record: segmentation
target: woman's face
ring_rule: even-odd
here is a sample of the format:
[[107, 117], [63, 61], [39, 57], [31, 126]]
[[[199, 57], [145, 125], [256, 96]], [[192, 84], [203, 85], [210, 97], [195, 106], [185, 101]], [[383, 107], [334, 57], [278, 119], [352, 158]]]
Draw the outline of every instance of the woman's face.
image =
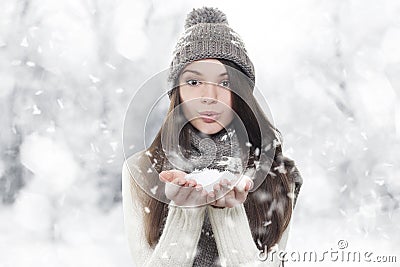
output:
[[227, 72], [225, 66], [219, 61], [215, 59], [202, 59], [191, 63], [183, 69], [179, 78], [179, 89], [183, 112], [185, 116], [195, 128], [204, 133], [209, 134], [213, 134], [218, 132], [231, 122], [233, 118], [232, 103], [232, 98], [231, 91], [226, 87], [230, 86]]

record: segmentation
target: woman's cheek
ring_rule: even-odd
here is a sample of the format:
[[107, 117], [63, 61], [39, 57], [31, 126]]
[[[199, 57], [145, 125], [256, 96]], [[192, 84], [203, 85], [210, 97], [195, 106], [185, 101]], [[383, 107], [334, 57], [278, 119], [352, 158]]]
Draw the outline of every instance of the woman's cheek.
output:
[[228, 110], [226, 111], [226, 115], [225, 122], [226, 120], [226, 125], [230, 123], [233, 118], [233, 112], [232, 110]]
[[197, 111], [196, 113], [195, 105], [192, 104], [194, 104], [193, 101], [186, 101], [182, 103], [182, 107], [183, 113], [184, 114], [186, 119], [188, 120], [192, 120], [197, 118], [198, 116]]

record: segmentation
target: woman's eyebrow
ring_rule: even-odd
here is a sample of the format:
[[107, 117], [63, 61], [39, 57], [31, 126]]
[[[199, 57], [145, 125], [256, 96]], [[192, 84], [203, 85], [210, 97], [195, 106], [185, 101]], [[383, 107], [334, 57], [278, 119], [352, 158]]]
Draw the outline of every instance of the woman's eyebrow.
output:
[[[200, 76], [203, 74], [195, 70], [186, 69], [188, 70], [183, 71], [181, 75], [182, 75], [186, 72], [191, 72], [197, 75], [201, 75]], [[226, 72], [222, 73], [218, 76], [223, 76], [229, 74]]]

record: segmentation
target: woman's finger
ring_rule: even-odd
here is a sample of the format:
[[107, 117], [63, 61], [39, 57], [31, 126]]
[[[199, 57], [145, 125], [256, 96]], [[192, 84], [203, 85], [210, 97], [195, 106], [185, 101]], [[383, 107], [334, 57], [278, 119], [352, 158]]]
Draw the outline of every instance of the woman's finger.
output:
[[[180, 205], [191, 205], [191, 203], [192, 199], [188, 198], [195, 189], [191, 186], [186, 186], [187, 183], [186, 182], [178, 187], [180, 188], [174, 198], [174, 202], [179, 204]], [[178, 185], [181, 181], [178, 177]]]
[[235, 198], [237, 202], [242, 203], [246, 200], [248, 192], [248, 189], [247, 191], [245, 190], [240, 189], [236, 187], [234, 187], [235, 197]]
[[246, 182], [245, 191], [248, 191], [253, 188], [254, 184], [255, 183], [251, 180]]
[[237, 195], [235, 190], [232, 190], [228, 192], [229, 193], [225, 195], [225, 206], [231, 208], [241, 203], [237, 200]]
[[208, 204], [212, 204], [211, 205], [215, 203], [215, 195], [214, 191], [209, 191], [211, 192], [208, 192], [206, 201], [207, 201]]
[[159, 178], [160, 180], [164, 182], [171, 182], [173, 179], [173, 174], [171, 172], [167, 171], [162, 171], [161, 173], [160, 171]]
[[197, 206], [206, 204], [207, 195], [207, 191], [203, 188], [201, 184], [197, 184], [193, 189], [187, 199], [188, 199], [189, 204], [187, 205]]
[[166, 170], [168, 171], [163, 171], [159, 173], [160, 180], [165, 180], [171, 182], [175, 179], [178, 178], [184, 178], [186, 175], [186, 173], [182, 171], [178, 170]]
[[219, 183], [218, 185], [214, 186], [214, 187], [216, 194], [216, 205], [218, 206], [225, 207], [226, 203], [225, 197], [228, 193], [231, 190], [229, 181], [226, 179], [222, 179]]
[[197, 183], [197, 181], [193, 179], [188, 179], [186, 185], [190, 187], [196, 187]]
[[172, 200], [174, 200], [174, 199], [179, 191], [179, 190], [181, 186], [179, 186], [179, 179], [177, 178], [171, 182], [167, 182], [165, 186], [165, 191], [166, 197]]

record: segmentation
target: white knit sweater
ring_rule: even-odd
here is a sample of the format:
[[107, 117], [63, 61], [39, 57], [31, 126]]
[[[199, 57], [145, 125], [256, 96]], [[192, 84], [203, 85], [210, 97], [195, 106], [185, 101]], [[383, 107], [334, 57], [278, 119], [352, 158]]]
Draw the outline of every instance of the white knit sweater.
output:
[[[132, 197], [130, 182], [132, 178], [132, 167], [128, 168], [127, 166], [134, 166], [139, 152], [126, 160], [123, 165], [122, 172], [122, 191], [125, 228], [133, 261], [138, 266], [160, 267], [173, 266], [191, 267], [194, 259], [202, 227], [205, 211], [207, 208], [222, 266], [259, 266], [278, 267], [280, 263], [276, 252], [272, 262], [270, 253], [265, 261], [258, 260], [259, 251], [253, 239], [245, 209], [243, 204], [230, 208], [217, 209], [210, 206], [211, 205], [194, 208], [186, 208], [170, 205], [169, 210], [163, 232], [157, 244], [154, 249], [150, 247], [146, 240], [144, 232], [142, 207], [135, 206]], [[286, 246], [291, 222], [284, 232], [278, 244], [278, 250], [284, 250]]]

